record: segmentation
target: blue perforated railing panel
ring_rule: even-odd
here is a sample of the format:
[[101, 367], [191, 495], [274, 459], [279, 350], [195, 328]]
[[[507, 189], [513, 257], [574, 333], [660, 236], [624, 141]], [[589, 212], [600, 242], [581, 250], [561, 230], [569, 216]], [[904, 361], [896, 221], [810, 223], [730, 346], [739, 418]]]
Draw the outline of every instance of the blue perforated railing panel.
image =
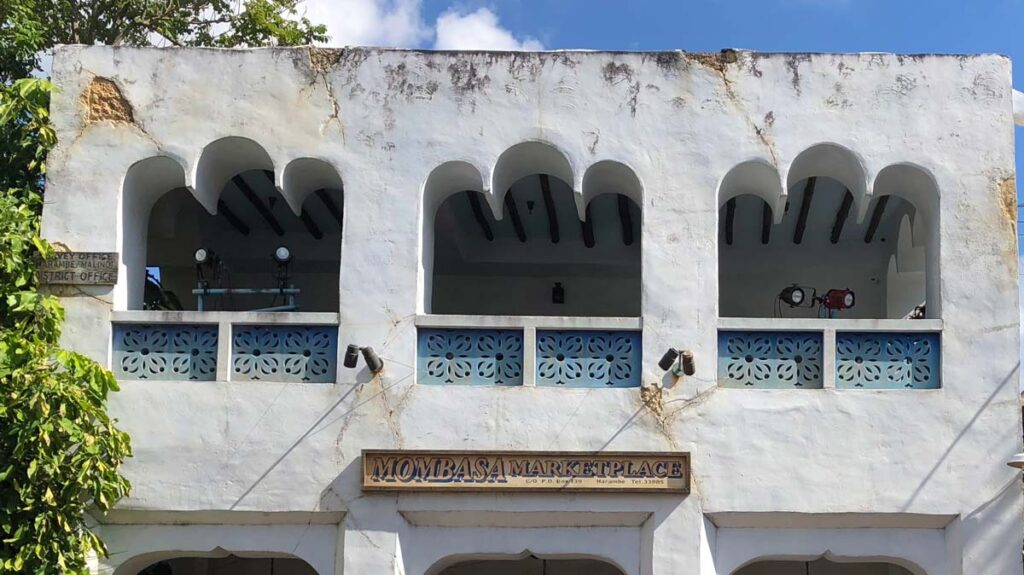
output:
[[300, 382], [327, 383], [336, 381], [338, 328], [334, 326], [269, 325], [233, 325], [231, 361], [232, 361], [232, 380], [245, 381]]
[[113, 372], [118, 379], [129, 380], [192, 380], [211, 381], [215, 379], [218, 335], [216, 325], [160, 324], [113, 324]]
[[841, 332], [836, 334], [836, 387], [843, 389], [936, 389], [940, 387], [940, 337], [938, 333], [915, 333]]
[[537, 345], [536, 356], [537, 368], [536, 386], [588, 387], [639, 387], [641, 383], [641, 334], [637, 331], [560, 331], [538, 330], [536, 337]]
[[718, 378], [720, 386], [736, 388], [777, 389], [789, 388], [806, 389], [822, 388], [823, 342], [821, 333], [810, 332], [742, 331], [719, 331], [718, 346]]
[[458, 329], [419, 328], [418, 333], [418, 346], [417, 371], [419, 383], [441, 385], [486, 385], [515, 386], [523, 384], [523, 332], [518, 330]]

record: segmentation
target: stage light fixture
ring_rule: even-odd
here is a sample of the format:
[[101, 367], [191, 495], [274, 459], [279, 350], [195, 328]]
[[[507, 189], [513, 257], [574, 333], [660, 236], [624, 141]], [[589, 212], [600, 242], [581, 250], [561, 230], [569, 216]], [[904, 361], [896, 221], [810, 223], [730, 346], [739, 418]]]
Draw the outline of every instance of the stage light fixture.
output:
[[194, 253], [194, 260], [196, 264], [200, 265], [206, 263], [210, 259], [211, 253], [205, 248], [198, 248]]
[[856, 299], [853, 291], [849, 289], [829, 289], [822, 298], [822, 305], [829, 310], [844, 310], [854, 307]]
[[794, 284], [783, 289], [778, 296], [779, 300], [791, 307], [800, 307], [808, 304], [809, 297], [806, 289], [796, 284]]
[[276, 262], [280, 264], [284, 264], [288, 263], [292, 259], [292, 255], [289, 249], [285, 246], [281, 245], [274, 251], [273, 256]]

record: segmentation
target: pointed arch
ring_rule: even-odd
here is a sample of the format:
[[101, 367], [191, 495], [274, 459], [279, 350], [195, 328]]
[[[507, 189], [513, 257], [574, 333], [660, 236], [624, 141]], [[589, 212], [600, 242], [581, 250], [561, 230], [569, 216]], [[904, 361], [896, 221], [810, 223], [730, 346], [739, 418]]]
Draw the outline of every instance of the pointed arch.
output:
[[[802, 575], [808, 571], [810, 565], [817, 565], [821, 569], [835, 569], [840, 565], [858, 565], [864, 570], [857, 572], [873, 575], [927, 575], [924, 569], [912, 562], [901, 558], [884, 556], [854, 557], [835, 556], [831, 551], [815, 555], [781, 555], [763, 556], [749, 561], [732, 571], [730, 575]], [[829, 570], [825, 573], [836, 573], [839, 571]], [[816, 569], [810, 573], [820, 572]]]
[[520, 553], [514, 554], [488, 553], [473, 553], [450, 555], [437, 561], [426, 571], [427, 575], [483, 575], [503, 566], [519, 566], [524, 570], [532, 564], [536, 566], [548, 562], [574, 568], [574, 572], [583, 572], [598, 575], [625, 575], [627, 571], [610, 559], [589, 554], [536, 554], [529, 550], [525, 550]]
[[[170, 573], [177, 575], [184, 575], [214, 572], [226, 575], [242, 575], [258, 571], [272, 572], [280, 570], [291, 575], [320, 575], [310, 563], [303, 559], [287, 553], [264, 551], [229, 551], [218, 547], [208, 551], [159, 551], [142, 554], [125, 561], [114, 570], [114, 575], [142, 575]], [[194, 564], [198, 564], [195, 571], [189, 570]]]

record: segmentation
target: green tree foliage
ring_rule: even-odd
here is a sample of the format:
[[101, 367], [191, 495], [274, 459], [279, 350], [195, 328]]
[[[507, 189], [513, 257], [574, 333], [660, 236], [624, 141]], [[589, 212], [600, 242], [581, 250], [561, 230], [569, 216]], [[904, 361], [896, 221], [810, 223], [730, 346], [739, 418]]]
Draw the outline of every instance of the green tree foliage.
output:
[[28, 77], [39, 65], [41, 54], [61, 43], [200, 46], [292, 45], [326, 41], [326, 29], [297, 16], [297, 0], [0, 0], [0, 157], [0, 573], [31, 573], [39, 575], [89, 573], [85, 562], [91, 553], [106, 554], [103, 544], [88, 528], [85, 513], [92, 509], [104, 511], [129, 492], [130, 484], [120, 473], [120, 465], [132, 454], [128, 437], [105, 412], [108, 395], [119, 388], [111, 373], [87, 357], [59, 348], [59, 340], [64, 313], [56, 298], [38, 292], [37, 262], [53, 252], [48, 243], [39, 237], [47, 155], [57, 141], [47, 113], [52, 86], [47, 80]]

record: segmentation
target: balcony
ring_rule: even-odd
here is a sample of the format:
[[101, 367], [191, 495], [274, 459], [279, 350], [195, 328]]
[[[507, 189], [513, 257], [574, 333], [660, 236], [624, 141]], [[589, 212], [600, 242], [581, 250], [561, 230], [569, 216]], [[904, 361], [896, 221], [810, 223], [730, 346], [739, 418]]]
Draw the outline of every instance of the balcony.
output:
[[333, 313], [192, 312], [128, 311], [113, 313], [112, 371], [119, 380], [200, 381], [250, 381], [332, 383], [336, 381], [338, 349], [338, 315]]
[[722, 318], [719, 322], [718, 347], [718, 380], [721, 387], [751, 389], [869, 389], [883, 390], [906, 389], [936, 389], [941, 387], [941, 320], [837, 320]]
[[417, 317], [417, 377], [420, 384], [443, 385], [530, 386], [576, 388], [639, 387], [641, 383], [641, 345], [640, 322], [638, 318], [425, 315]]

